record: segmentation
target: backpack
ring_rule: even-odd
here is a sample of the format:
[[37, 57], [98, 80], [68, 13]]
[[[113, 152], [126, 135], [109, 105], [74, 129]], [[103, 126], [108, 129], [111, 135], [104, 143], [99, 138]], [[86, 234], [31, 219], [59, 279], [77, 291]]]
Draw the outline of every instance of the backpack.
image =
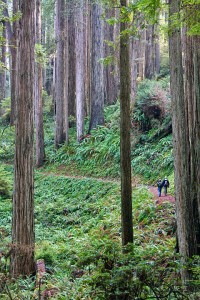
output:
[[162, 186], [162, 182], [160, 181], [158, 181], [157, 184], [158, 187], [161, 187]]
[[166, 181], [165, 179], [164, 183], [164, 187], [168, 187], [169, 184], [167, 179]]

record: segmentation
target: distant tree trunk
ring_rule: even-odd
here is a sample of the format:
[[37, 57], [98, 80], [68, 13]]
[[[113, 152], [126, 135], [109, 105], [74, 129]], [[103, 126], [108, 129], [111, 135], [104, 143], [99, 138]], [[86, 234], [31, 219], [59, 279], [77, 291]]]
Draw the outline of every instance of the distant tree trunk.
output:
[[[10, 124], [13, 125], [15, 121], [16, 102], [17, 94], [17, 88], [18, 83], [17, 72], [17, 61], [18, 41], [18, 32], [19, 22], [20, 21], [17, 20], [13, 21], [13, 32], [11, 44], [12, 50], [11, 49], [12, 57], [12, 61], [11, 80], [11, 109], [10, 120]], [[19, 8], [19, 0], [13, 0], [13, 13], [14, 15], [18, 12]]]
[[103, 82], [103, 65], [99, 60], [103, 58], [103, 27], [101, 17], [102, 11], [101, 4], [92, 4], [92, 18], [91, 23], [92, 21], [91, 30], [92, 37], [91, 62], [91, 112], [89, 128], [89, 132], [98, 125], [102, 125], [104, 122], [104, 111], [103, 113], [104, 105]]
[[79, 0], [76, 7], [76, 25], [75, 29], [76, 39], [75, 47], [76, 51], [76, 115], [77, 137], [77, 141], [80, 142], [82, 137], [84, 134], [84, 113], [85, 93], [84, 89], [85, 73], [85, 69], [84, 42], [84, 20], [83, 16], [84, 12], [84, 2], [83, 0]]
[[35, 0], [22, 0], [20, 3], [20, 9], [22, 13], [22, 16], [19, 23], [19, 45], [18, 68], [19, 85], [17, 101], [16, 122], [15, 160], [14, 169], [15, 169], [14, 182], [13, 209], [12, 236], [12, 244], [10, 272], [13, 277], [17, 277], [19, 275], [29, 275], [34, 272], [35, 268], [34, 259], [34, 244], [35, 240], [34, 235], [34, 222], [33, 175], [33, 158], [34, 124], [33, 120], [34, 92], [34, 53], [35, 6]]
[[[116, 101], [119, 94], [118, 92], [117, 79], [115, 75], [115, 63], [117, 62], [112, 62], [111, 64], [104, 66], [104, 97], [107, 105], [108, 104], [114, 104]], [[104, 30], [104, 42], [105, 40], [104, 47], [104, 56], [105, 58], [111, 55], [115, 55], [114, 50], [111, 46], [109, 46], [107, 42], [114, 42], [115, 32], [115, 26], [113, 25], [108, 24], [105, 19]], [[108, 9], [107, 13], [106, 14], [106, 19], [108, 19], [112, 17], [115, 17], [115, 10], [114, 8], [112, 9]]]
[[[121, 168], [121, 209], [122, 231], [122, 245], [124, 246], [128, 244], [133, 242], [133, 233], [132, 210], [132, 198], [131, 175], [131, 167], [130, 144], [130, 73], [129, 56], [129, 52], [128, 35], [123, 33], [127, 28], [127, 24], [121, 21], [120, 26], [120, 117], [121, 121], [120, 128], [120, 146]], [[127, 0], [121, 0], [120, 2], [122, 7], [127, 7]]]
[[160, 48], [159, 37], [157, 34], [155, 44], [155, 73], [158, 74], [160, 73]]
[[[10, 89], [9, 84], [10, 82], [7, 85], [6, 76], [11, 73], [7, 73], [6, 68], [12, 69], [11, 66], [11, 60], [9, 56], [9, 64], [6, 55], [7, 50], [10, 50], [11, 55], [12, 53], [12, 37], [13, 35], [11, 25], [9, 20], [8, 5], [7, 0], [1, 0], [4, 4], [3, 9], [3, 14], [4, 18], [2, 20], [2, 30], [1, 34], [3, 38], [1, 42], [2, 46], [1, 57], [1, 61], [4, 67], [2, 69], [1, 67], [0, 78], [0, 101], [6, 97], [10, 96], [9, 89]], [[10, 76], [9, 75], [8, 78], [9, 82], [10, 80]]]
[[68, 88], [69, 69], [68, 50], [68, 43], [69, 39], [68, 32], [68, 2], [65, 2], [65, 11], [64, 30], [64, 62], [63, 62], [65, 70], [64, 71], [64, 119], [65, 137], [66, 142], [68, 145], [69, 139], [69, 97], [68, 92], [69, 86]]
[[[174, 155], [175, 177], [175, 186], [176, 206], [177, 222], [178, 244], [180, 253], [184, 262], [187, 258], [199, 253], [199, 249], [198, 245], [200, 241], [200, 222], [199, 214], [200, 208], [199, 203], [200, 195], [199, 182], [200, 164], [199, 147], [200, 143], [199, 128], [200, 119], [199, 90], [199, 72], [198, 68], [200, 63], [199, 42], [199, 37], [187, 37], [185, 47], [186, 51], [185, 60], [185, 95], [183, 90], [184, 85], [182, 59], [182, 50], [181, 31], [179, 27], [177, 28], [172, 28], [169, 41], [170, 64], [171, 78], [172, 110], [173, 114], [173, 133]], [[180, 11], [180, 0], [170, 0], [170, 16], [179, 15]], [[184, 283], [189, 277], [190, 273], [186, 268], [182, 268], [182, 278]]]
[[[3, 25], [3, 30], [2, 34], [4, 39], [3, 43], [1, 47], [1, 62], [4, 67], [1, 67], [0, 72], [0, 105], [6, 94], [6, 29]], [[1, 108], [0, 112], [2, 112], [3, 112]], [[1, 113], [0, 114], [1, 116]]]
[[89, 0], [85, 0], [85, 3], [87, 14], [85, 14], [85, 19], [84, 17], [85, 23], [85, 67], [86, 79], [85, 82], [85, 100], [86, 98], [85, 105], [85, 112], [87, 116], [90, 115], [91, 109], [91, 65], [90, 52], [91, 54], [91, 25], [91, 7], [89, 3]]
[[[42, 65], [40, 62], [36, 62], [35, 79], [35, 117], [36, 139], [36, 166], [39, 167], [43, 165], [44, 163], [45, 158], [44, 139], [43, 115], [42, 91]], [[41, 44], [41, 5], [40, 0], [36, 0], [36, 42], [37, 44]]]
[[56, 15], [57, 21], [57, 31], [56, 40], [57, 46], [56, 69], [55, 95], [56, 113], [56, 120], [55, 143], [55, 147], [57, 148], [62, 144], [65, 142], [65, 138], [66, 138], [65, 134], [64, 121], [64, 79], [65, 67], [64, 60], [65, 62], [64, 55], [64, 22], [65, 0], [58, 0], [57, 3]]
[[141, 81], [142, 80], [144, 79], [145, 59], [145, 42], [146, 44], [145, 30], [141, 29], [139, 31], [140, 37], [137, 43], [137, 52], [138, 68], [138, 75]]
[[75, 16], [74, 5], [73, 1], [69, 1], [68, 4], [68, 73], [68, 89], [69, 109], [69, 115], [71, 116], [75, 116], [75, 103], [76, 97], [75, 93], [76, 89], [76, 67], [75, 46]]
[[131, 88], [130, 101], [133, 103], [135, 99], [137, 88], [137, 64], [136, 59], [137, 55], [136, 53], [138, 44], [136, 40], [133, 35], [130, 40], [130, 75], [130, 86]]
[[146, 30], [146, 39], [145, 56], [145, 73], [144, 71], [145, 78], [151, 79], [153, 78], [155, 74], [154, 73], [154, 36], [154, 25], [149, 25]]

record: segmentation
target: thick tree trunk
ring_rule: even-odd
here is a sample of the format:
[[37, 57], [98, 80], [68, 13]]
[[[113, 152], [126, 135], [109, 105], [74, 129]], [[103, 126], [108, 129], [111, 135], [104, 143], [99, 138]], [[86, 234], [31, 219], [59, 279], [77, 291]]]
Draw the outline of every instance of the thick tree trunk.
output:
[[83, 0], [79, 0], [77, 4], [76, 11], [76, 44], [75, 42], [76, 50], [76, 115], [77, 137], [77, 141], [80, 142], [82, 137], [84, 134], [84, 115], [85, 93], [84, 87], [85, 77], [85, 64], [84, 37], [84, 2]]
[[189, 191], [189, 195], [190, 213], [190, 225], [189, 223], [190, 228], [188, 234], [192, 238], [191, 243], [192, 242], [189, 246], [189, 258], [196, 254], [200, 254], [200, 187], [199, 183], [200, 181], [199, 177], [200, 167], [200, 132], [200, 103], [200, 94], [199, 90], [200, 82], [199, 72], [200, 62], [200, 54], [199, 50], [200, 44], [200, 39], [197, 35], [192, 37], [188, 36], [186, 37], [185, 58], [185, 102], [186, 114], [188, 130], [188, 138], [189, 142], [187, 146], [189, 155], [189, 166], [188, 168], [189, 172], [187, 175], [189, 178], [190, 182], [188, 187]]
[[[39, 167], [43, 165], [44, 163], [45, 158], [44, 139], [43, 115], [42, 91], [42, 65], [40, 62], [36, 62], [35, 79], [35, 124], [36, 132], [35, 130], [36, 136], [36, 166]], [[36, 42], [37, 44], [41, 44], [41, 4], [40, 0], [36, 0]]]
[[[198, 68], [199, 62], [199, 40], [195, 37], [187, 37], [185, 48], [186, 53], [185, 58], [185, 95], [183, 87], [184, 87], [182, 59], [182, 49], [181, 32], [180, 28], [172, 28], [169, 41], [170, 59], [171, 81], [172, 106], [173, 116], [173, 133], [174, 155], [175, 177], [176, 215], [177, 213], [177, 227], [179, 250], [185, 263], [186, 258], [200, 253], [198, 246], [200, 229], [199, 222], [199, 199], [200, 195], [199, 186], [199, 172], [200, 168], [199, 157], [199, 142], [200, 144], [199, 133], [199, 72]], [[170, 17], [174, 14], [178, 15], [180, 11], [180, 0], [170, 0]], [[182, 278], [184, 283], [189, 277], [189, 273], [187, 269], [183, 267], [182, 272]], [[195, 46], [197, 41], [198, 47]]]
[[192, 133], [191, 148], [193, 145], [194, 153], [193, 151], [192, 164], [193, 168], [192, 169], [194, 176], [192, 179], [194, 193], [193, 194], [193, 208], [195, 224], [195, 230], [197, 245], [197, 250], [196, 254], [200, 255], [200, 93], [199, 89], [200, 85], [200, 37], [196, 35], [193, 39], [193, 50], [194, 48], [193, 56], [194, 78], [194, 102], [190, 104], [192, 106], [193, 118], [192, 130], [193, 134]]
[[[122, 244], [123, 246], [133, 242], [133, 233], [132, 210], [132, 197], [131, 174], [131, 167], [130, 144], [130, 85], [130, 73], [129, 54], [129, 50], [128, 35], [123, 33], [127, 28], [127, 24], [121, 21], [120, 26], [120, 115], [121, 119], [120, 130], [120, 146], [121, 168], [121, 209], [122, 231]], [[120, 2], [122, 7], [127, 7], [127, 0], [121, 0]]]
[[56, 115], [56, 119], [55, 142], [55, 147], [57, 148], [62, 144], [65, 142], [65, 138], [66, 138], [65, 134], [64, 121], [64, 79], [65, 67], [64, 60], [65, 62], [64, 55], [64, 18], [65, 4], [64, 0], [58, 0], [57, 3], [56, 15], [57, 25], [57, 31], [56, 40], [57, 46], [56, 69], [55, 95]]
[[19, 45], [18, 68], [19, 85], [17, 101], [16, 123], [15, 160], [14, 169], [15, 167], [14, 184], [13, 207], [12, 240], [11, 259], [10, 271], [12, 276], [16, 277], [19, 275], [28, 275], [34, 272], [35, 268], [34, 259], [34, 210], [33, 187], [33, 154], [34, 128], [33, 124], [34, 85], [34, 33], [35, 23], [35, 0], [30, 0], [28, 1], [24, 0], [20, 2], [20, 9], [22, 13], [22, 16], [19, 23]]
[[90, 119], [89, 132], [98, 125], [102, 125], [104, 122], [104, 115], [103, 111], [104, 107], [103, 80], [103, 65], [99, 60], [103, 58], [103, 23], [101, 17], [102, 11], [101, 4], [92, 4], [92, 21], [91, 30], [92, 38], [91, 61], [91, 115]]

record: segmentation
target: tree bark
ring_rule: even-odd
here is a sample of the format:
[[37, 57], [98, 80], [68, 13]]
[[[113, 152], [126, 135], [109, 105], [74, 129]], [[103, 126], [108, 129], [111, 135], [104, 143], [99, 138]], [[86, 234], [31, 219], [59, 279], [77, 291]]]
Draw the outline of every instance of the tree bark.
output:
[[91, 112], [89, 128], [89, 133], [93, 129], [100, 125], [104, 124], [104, 111], [103, 113], [104, 106], [103, 83], [103, 65], [99, 60], [103, 58], [103, 26], [101, 18], [102, 11], [101, 4], [92, 4], [92, 18], [91, 23], [92, 21], [91, 28], [92, 39], [91, 60]]
[[[36, 138], [36, 165], [37, 167], [41, 167], [44, 163], [45, 158], [44, 139], [44, 134], [43, 117], [43, 113], [42, 92], [42, 76], [43, 78], [42, 69], [42, 65], [40, 62], [36, 62], [35, 79], [35, 124], [36, 132], [35, 130]], [[40, 0], [36, 0], [36, 40], [37, 44], [41, 44], [41, 4]]]
[[74, 5], [72, 1], [69, 1], [68, 4], [68, 71], [69, 69], [68, 78], [68, 89], [69, 109], [69, 116], [75, 116], [75, 107], [76, 97], [75, 93], [76, 89], [76, 66], [75, 59], [76, 61], [75, 52], [75, 18]]
[[149, 25], [146, 30], [146, 39], [145, 56], [145, 69], [144, 74], [145, 78], [150, 79], [152, 79], [153, 78], [155, 74], [154, 73], [154, 25]]
[[64, 79], [65, 67], [64, 60], [65, 62], [64, 53], [64, 18], [65, 4], [64, 0], [58, 0], [57, 3], [56, 15], [57, 25], [57, 31], [56, 38], [57, 48], [56, 67], [56, 71], [55, 94], [56, 116], [55, 144], [56, 149], [57, 148], [62, 144], [65, 142], [65, 138], [66, 138], [65, 134], [64, 121]]
[[[183, 77], [182, 43], [181, 38], [181, 29], [177, 27], [171, 29], [169, 40], [170, 63], [171, 79], [172, 108], [173, 114], [172, 118], [173, 132], [174, 160], [175, 174], [175, 189], [178, 239], [179, 250], [184, 263], [187, 258], [199, 253], [199, 247], [198, 249], [200, 227], [199, 224], [199, 199], [200, 195], [199, 186], [199, 172], [200, 168], [199, 153], [199, 122], [199, 72], [198, 68], [199, 64], [199, 39], [196, 37], [187, 37], [185, 48], [185, 82]], [[179, 15], [180, 11], [180, 0], [170, 0], [170, 17], [174, 14]], [[182, 277], [184, 284], [189, 277], [190, 271], [183, 267], [182, 272]], [[198, 47], [194, 47], [197, 41]], [[185, 84], [185, 93], [184, 90], [184, 82]]]
[[34, 259], [34, 244], [35, 240], [34, 235], [34, 221], [33, 174], [33, 158], [34, 124], [33, 120], [34, 88], [34, 51], [35, 6], [35, 0], [22, 0], [20, 3], [20, 9], [22, 13], [22, 16], [19, 22], [19, 44], [18, 67], [19, 87], [17, 101], [15, 155], [15, 159], [14, 170], [15, 168], [14, 181], [13, 210], [12, 231], [12, 244], [10, 272], [13, 277], [17, 277], [19, 275], [29, 275], [34, 272], [35, 268]]
[[[0, 106], [1, 108], [1, 103], [4, 98], [5, 98], [6, 94], [6, 29], [3, 25], [3, 31], [2, 33], [4, 41], [3, 42], [1, 48], [1, 62], [4, 67], [0, 69]], [[0, 116], [1, 116], [3, 112], [2, 107], [0, 110]]]
[[84, 115], [85, 93], [85, 61], [84, 40], [84, 15], [83, 17], [84, 11], [84, 2], [83, 0], [79, 0], [76, 7], [76, 28], [75, 32], [76, 36], [76, 41], [75, 45], [76, 53], [76, 115], [77, 137], [77, 141], [80, 142], [84, 133]]
[[[117, 58], [116, 61], [114, 61], [108, 65], [104, 66], [104, 97], [106, 104], [110, 105], [116, 103], [119, 92], [116, 74], [115, 73], [115, 65], [117, 62]], [[108, 24], [105, 19], [104, 40], [110, 42], [114, 42], [115, 34], [115, 26], [113, 25]], [[105, 42], [104, 45], [104, 56], [105, 58], [111, 55], [116, 55], [116, 53], [114, 53], [115, 50]], [[116, 12], [114, 8], [111, 9], [109, 8], [106, 13], [106, 19], [108, 19], [112, 17], [115, 17]]]
[[[121, 168], [121, 210], [122, 232], [122, 245], [124, 246], [128, 244], [133, 242], [133, 233], [132, 210], [132, 197], [131, 174], [131, 167], [130, 144], [130, 85], [130, 73], [129, 54], [129, 50], [128, 35], [123, 32], [127, 29], [127, 24], [123, 21], [121, 21], [120, 26], [120, 117], [121, 121], [120, 128], [120, 146]], [[120, 2], [122, 7], [127, 7], [127, 0], [121, 0]]]
[[[11, 44], [12, 50], [11, 49], [12, 57], [12, 61], [11, 80], [11, 107], [10, 124], [13, 125], [14, 125], [15, 120], [16, 108], [17, 88], [18, 81], [17, 74], [17, 61], [18, 41], [18, 33], [19, 21], [17, 20], [16, 19], [13, 23], [13, 32]], [[18, 12], [19, 8], [19, 0], [13, 0], [13, 14], [15, 14]]]

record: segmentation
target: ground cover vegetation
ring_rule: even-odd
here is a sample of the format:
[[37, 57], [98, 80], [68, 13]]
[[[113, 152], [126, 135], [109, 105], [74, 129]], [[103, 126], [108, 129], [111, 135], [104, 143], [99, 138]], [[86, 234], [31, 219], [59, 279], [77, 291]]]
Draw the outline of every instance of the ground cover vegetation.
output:
[[139, 85], [138, 90], [137, 102], [132, 108], [132, 130], [131, 134], [133, 183], [134, 244], [127, 254], [121, 251], [120, 189], [119, 174], [119, 104], [111, 105], [105, 109], [105, 124], [92, 131], [90, 135], [86, 134], [80, 145], [76, 141], [75, 128], [72, 121], [69, 145], [60, 147], [56, 152], [53, 145], [53, 120], [47, 100], [45, 114], [45, 131], [46, 165], [35, 172], [35, 193], [36, 259], [44, 259], [46, 267], [46, 274], [36, 285], [35, 274], [30, 278], [20, 278], [14, 282], [9, 280], [9, 245], [11, 238], [11, 215], [12, 167], [14, 151], [13, 128], [7, 125], [4, 120], [1, 124], [1, 146], [0, 158], [2, 163], [0, 171], [0, 184], [2, 191], [0, 195], [1, 206], [0, 246], [1, 264], [0, 287], [1, 299], [36, 299], [47, 298], [49, 294], [56, 299], [182, 299], [198, 299], [199, 273], [198, 260], [190, 261], [190, 268], [194, 274], [193, 285], [193, 291], [187, 292], [182, 289], [180, 274], [180, 258], [175, 252], [176, 238], [175, 211], [174, 204], [168, 203], [157, 205], [149, 192], [146, 184], [154, 183], [158, 176], [169, 175], [171, 184], [173, 180], [173, 161], [170, 129], [170, 99], [168, 95], [168, 81], [166, 79], [157, 81], [144, 81]]

